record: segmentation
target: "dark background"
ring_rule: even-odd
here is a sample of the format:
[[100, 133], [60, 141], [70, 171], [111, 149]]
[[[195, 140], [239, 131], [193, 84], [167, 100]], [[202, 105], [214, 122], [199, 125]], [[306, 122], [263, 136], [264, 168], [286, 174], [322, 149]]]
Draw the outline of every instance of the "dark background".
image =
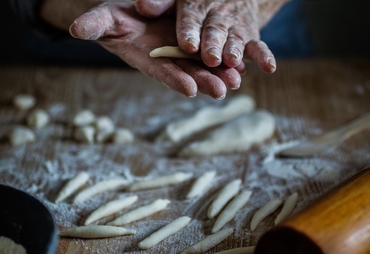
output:
[[[304, 3], [306, 16], [309, 23], [309, 29], [312, 36], [315, 49], [314, 57], [370, 57], [370, 1], [364, 0], [305, 0]], [[24, 64], [31, 63], [24, 46], [25, 28], [15, 16], [6, 1], [0, 1], [0, 24], [1, 28], [0, 39], [0, 64]]]

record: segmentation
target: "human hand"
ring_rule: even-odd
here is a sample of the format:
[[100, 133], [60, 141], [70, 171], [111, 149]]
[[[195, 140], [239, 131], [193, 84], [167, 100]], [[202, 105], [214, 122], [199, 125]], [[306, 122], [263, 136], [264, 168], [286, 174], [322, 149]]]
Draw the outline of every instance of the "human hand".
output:
[[207, 66], [212, 67], [218, 66], [222, 63], [229, 67], [236, 67], [240, 65], [243, 60], [248, 61], [256, 62], [262, 70], [268, 73], [273, 73], [276, 69], [276, 61], [272, 53], [264, 42], [260, 40], [260, 36], [259, 31], [273, 16], [277, 11], [287, 0], [196, 0], [189, 1], [185, 0], [136, 0], [136, 8], [141, 15], [148, 17], [157, 17], [175, 10], [176, 8], [177, 24], [176, 26], [178, 45], [186, 52], [191, 54], [200, 51], [202, 59]]
[[209, 95], [214, 98], [221, 99], [225, 97], [228, 89], [236, 89], [239, 87], [241, 80], [238, 70], [243, 70], [243, 63], [236, 69], [223, 66], [215, 68], [209, 68], [199, 61], [185, 59], [151, 58], [148, 53], [155, 48], [165, 45], [177, 45], [175, 30], [175, 19], [168, 17], [162, 17], [154, 20], [145, 18], [138, 14], [132, 6], [128, 3], [122, 2], [111, 3], [107, 2], [94, 7], [75, 19], [69, 29], [70, 33], [73, 37], [85, 40], [94, 40], [109, 51], [117, 55], [127, 63], [133, 67], [163, 83], [172, 89], [181, 93], [189, 97], [193, 97], [199, 92]]

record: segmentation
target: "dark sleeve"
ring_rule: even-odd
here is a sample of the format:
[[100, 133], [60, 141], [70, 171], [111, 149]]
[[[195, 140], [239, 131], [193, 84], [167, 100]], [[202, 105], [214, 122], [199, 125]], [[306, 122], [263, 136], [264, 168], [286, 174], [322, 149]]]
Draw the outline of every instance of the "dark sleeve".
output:
[[14, 11], [16, 15], [24, 25], [33, 30], [37, 33], [46, 38], [52, 40], [56, 40], [71, 37], [67, 32], [57, 28], [49, 24], [40, 18], [39, 11], [40, 7], [43, 0], [7, 0], [9, 4]]

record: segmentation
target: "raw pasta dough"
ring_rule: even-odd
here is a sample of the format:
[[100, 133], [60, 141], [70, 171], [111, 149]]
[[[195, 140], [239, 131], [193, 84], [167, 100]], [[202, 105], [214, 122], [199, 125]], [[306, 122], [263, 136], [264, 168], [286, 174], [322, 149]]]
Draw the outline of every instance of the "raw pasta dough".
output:
[[21, 145], [28, 143], [35, 142], [36, 140], [36, 136], [34, 132], [28, 128], [19, 126], [18, 126], [13, 129], [9, 136], [9, 140], [12, 146], [16, 146]]
[[93, 212], [87, 217], [84, 224], [87, 225], [102, 218], [110, 215], [120, 211], [125, 208], [129, 207], [130, 206], [138, 200], [138, 196], [132, 196], [121, 199], [110, 201]]
[[3, 254], [25, 254], [27, 253], [25, 248], [21, 245], [16, 243], [11, 239], [3, 236], [0, 236], [0, 253]]
[[282, 201], [280, 200], [270, 200], [270, 201], [258, 210], [257, 210], [252, 219], [250, 223], [250, 227], [251, 231], [254, 231], [260, 222], [264, 219], [269, 215], [275, 211], [282, 203]]
[[88, 173], [84, 172], [80, 172], [78, 175], [66, 183], [62, 189], [61, 189], [57, 195], [55, 202], [56, 203], [58, 203], [66, 199], [85, 184], [86, 184], [90, 177]]
[[159, 136], [156, 141], [165, 141], [178, 142], [194, 134], [215, 126], [226, 122], [231, 120], [241, 115], [254, 109], [255, 105], [255, 102], [253, 98], [247, 95], [240, 95], [233, 98], [225, 105], [220, 107], [214, 106], [208, 106], [201, 109], [192, 116], [188, 117], [188, 118], [173, 122], [167, 125], [165, 129]]
[[241, 179], [236, 179], [229, 183], [220, 190], [220, 191], [212, 202], [208, 209], [207, 215], [209, 219], [211, 219], [218, 215], [220, 212], [229, 201], [238, 193], [241, 183]]
[[188, 199], [194, 198], [202, 194], [207, 187], [212, 181], [216, 175], [216, 173], [215, 171], [211, 171], [205, 173], [196, 179], [186, 197]]
[[27, 118], [27, 125], [32, 128], [40, 128], [46, 126], [49, 122], [50, 118], [48, 113], [45, 110], [37, 109], [33, 111], [32, 111], [28, 117]]
[[190, 222], [191, 218], [187, 216], [183, 216], [173, 221], [152, 234], [138, 244], [139, 248], [143, 249], [147, 249], [152, 247], [171, 235], [175, 234], [177, 232], [183, 228]]
[[237, 195], [226, 207], [220, 214], [215, 222], [211, 232], [214, 233], [218, 231], [227, 223], [234, 218], [236, 214], [242, 207], [246, 205], [246, 204], [249, 200], [252, 193], [251, 191], [243, 191], [243, 192]]
[[113, 225], [117, 226], [126, 224], [143, 218], [149, 216], [166, 208], [170, 201], [166, 199], [159, 199], [146, 206], [143, 206], [128, 212], [108, 223], [108, 225]]
[[181, 252], [181, 254], [190, 254], [203, 253], [216, 246], [233, 233], [233, 229], [229, 228], [221, 230], [220, 231], [212, 235], [207, 236], [206, 238]]
[[193, 59], [197, 60], [201, 60], [201, 56], [200, 58], [199, 54], [188, 54], [181, 50], [179, 46], [164, 46], [155, 49], [150, 52], [149, 55], [153, 58], [161, 57], [178, 58]]
[[264, 141], [272, 136], [275, 130], [275, 122], [272, 114], [265, 110], [258, 110], [245, 114], [239, 118], [212, 131], [202, 140], [193, 142], [186, 146], [180, 151], [179, 156], [188, 157], [195, 156], [212, 155], [224, 152], [228, 152], [248, 149], [253, 145]]
[[112, 180], [108, 180], [100, 182], [83, 190], [75, 196], [74, 201], [75, 202], [82, 202], [91, 197], [98, 194], [102, 193], [106, 191], [117, 190], [121, 189], [127, 186], [127, 185], [131, 182], [125, 179], [110, 179]]
[[275, 225], [279, 223], [288, 217], [292, 212], [293, 211], [297, 201], [298, 195], [297, 193], [293, 193], [290, 197], [288, 197], [284, 203], [283, 207], [281, 211], [277, 217], [275, 221]]
[[36, 104], [36, 100], [34, 96], [27, 94], [19, 94], [13, 98], [13, 103], [18, 109], [23, 110], [27, 110], [31, 108]]
[[192, 177], [193, 173], [185, 173], [179, 172], [174, 174], [153, 179], [144, 181], [139, 181], [135, 183], [132, 184], [129, 188], [130, 191], [135, 191], [139, 190], [156, 188], [177, 184], [187, 180]]
[[120, 236], [125, 235], [131, 235], [136, 233], [136, 231], [134, 230], [127, 229], [120, 227], [113, 226], [99, 225], [94, 225], [90, 226], [83, 226], [75, 228], [67, 229], [59, 233], [60, 236], [70, 237], [85, 238], [91, 238], [89, 239], [98, 238], [104, 238]]

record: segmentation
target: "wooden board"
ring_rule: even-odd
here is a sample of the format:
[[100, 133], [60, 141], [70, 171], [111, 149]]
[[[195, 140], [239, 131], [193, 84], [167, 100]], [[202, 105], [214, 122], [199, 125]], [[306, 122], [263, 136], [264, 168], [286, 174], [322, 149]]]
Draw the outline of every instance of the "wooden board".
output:
[[[200, 95], [193, 99], [189, 99], [168, 89], [164, 86], [134, 70], [128, 69], [104, 69], [65, 67], [3, 67], [0, 72], [0, 182], [26, 191], [36, 196], [47, 205], [52, 212], [60, 230], [82, 224], [85, 217], [95, 209], [110, 200], [133, 194], [124, 191], [107, 193], [95, 197], [80, 205], [64, 202], [57, 205], [53, 203], [56, 194], [66, 181], [82, 170], [91, 173], [90, 185], [105, 179], [122, 176], [135, 180], [148, 179], [176, 172], [193, 172], [195, 177], [208, 170], [217, 170], [217, 177], [205, 195], [193, 200], [186, 200], [185, 196], [192, 181], [167, 188], [136, 192], [140, 199], [131, 209], [148, 203], [157, 198], [167, 198], [171, 200], [170, 206], [164, 211], [125, 226], [137, 230], [137, 235], [105, 239], [87, 240], [60, 238], [58, 253], [177, 253], [209, 235], [214, 221], [206, 219], [206, 212], [209, 201], [220, 188], [233, 179], [240, 178], [244, 181], [242, 189], [252, 190], [253, 194], [250, 201], [227, 226], [234, 229], [233, 235], [208, 253], [239, 247], [255, 245], [260, 236], [271, 227], [279, 210], [263, 221], [254, 232], [249, 231], [249, 223], [254, 212], [272, 198], [284, 199], [297, 190], [299, 199], [295, 213], [323, 193], [370, 163], [370, 129], [366, 130], [346, 141], [339, 147], [313, 158], [295, 159], [279, 159], [271, 156], [278, 148], [334, 128], [370, 110], [370, 61], [360, 60], [294, 60], [278, 62], [278, 71], [272, 75], [265, 75], [254, 66], [250, 66], [239, 91], [230, 91], [225, 101], [216, 101], [208, 97]], [[267, 109], [273, 113], [276, 119], [277, 128], [275, 136], [262, 145], [246, 151], [206, 157], [184, 159], [174, 156], [177, 147], [155, 143], [154, 138], [168, 122], [188, 116], [205, 105], [221, 105], [234, 95], [243, 93], [249, 94], [256, 99], [258, 107]], [[73, 115], [81, 109], [90, 109], [97, 115], [109, 115], [117, 126], [129, 128], [136, 134], [135, 142], [127, 145], [101, 144], [89, 145], [75, 143], [72, 137], [72, 129], [68, 123]], [[20, 93], [31, 93], [37, 98], [36, 108], [46, 109], [52, 115], [52, 124], [36, 131], [37, 143], [12, 148], [5, 137], [16, 125], [24, 125], [28, 112], [22, 112], [12, 107], [11, 98]], [[193, 220], [187, 227], [149, 250], [143, 251], [138, 248], [138, 242], [172, 220], [183, 215], [191, 216]], [[117, 216], [118, 214], [98, 222], [103, 224]]]

